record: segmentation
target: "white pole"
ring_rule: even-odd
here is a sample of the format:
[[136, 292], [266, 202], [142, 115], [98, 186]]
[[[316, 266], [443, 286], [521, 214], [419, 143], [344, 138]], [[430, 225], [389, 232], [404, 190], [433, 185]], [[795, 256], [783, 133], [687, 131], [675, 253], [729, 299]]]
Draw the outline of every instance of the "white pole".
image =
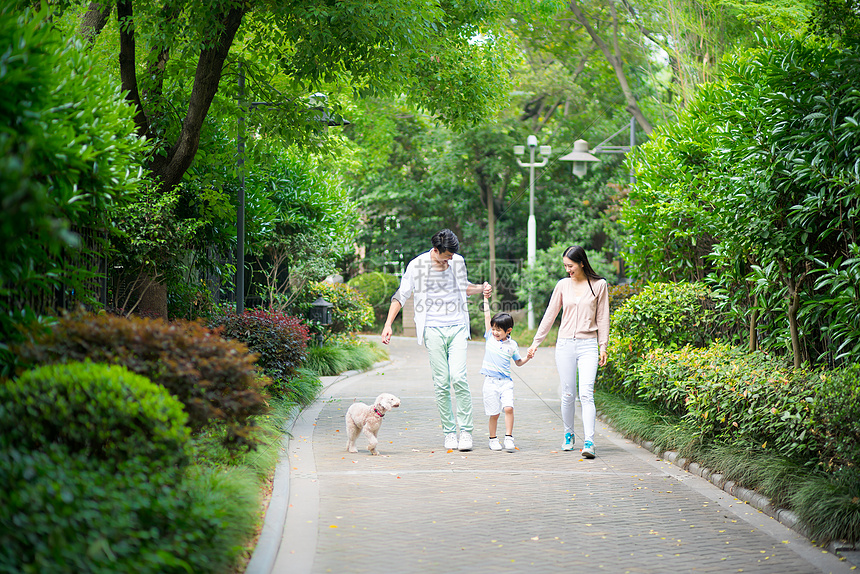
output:
[[[530, 180], [530, 192], [528, 230], [528, 240], [527, 249], [529, 270], [533, 271], [536, 260], [536, 221], [534, 213], [534, 192], [535, 176], [534, 172], [535, 164], [535, 147], [530, 146], [530, 160], [529, 164]], [[528, 300], [528, 329], [533, 331], [535, 322], [533, 302], [533, 296], [530, 289]]]

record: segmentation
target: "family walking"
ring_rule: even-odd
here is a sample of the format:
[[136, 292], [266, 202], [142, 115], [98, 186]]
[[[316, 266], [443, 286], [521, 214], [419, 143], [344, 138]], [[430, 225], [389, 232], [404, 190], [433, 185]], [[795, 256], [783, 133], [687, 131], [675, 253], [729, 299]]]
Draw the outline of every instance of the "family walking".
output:
[[[431, 238], [431, 249], [411, 260], [393, 297], [381, 336], [384, 344], [390, 343], [393, 322], [406, 301], [413, 296], [418, 343], [427, 349], [444, 440], [444, 448], [468, 451], [473, 448], [472, 433], [474, 429], [471, 394], [469, 390], [466, 362], [466, 352], [470, 331], [467, 297], [481, 293], [484, 298], [485, 336], [486, 344], [481, 374], [485, 376], [482, 395], [486, 414], [489, 418], [489, 449], [514, 451], [513, 426], [513, 381], [511, 377], [511, 361], [521, 367], [534, 357], [540, 344], [544, 341], [561, 310], [562, 314], [556, 349], [556, 363], [562, 387], [563, 450], [573, 450], [575, 442], [574, 418], [576, 396], [582, 404], [583, 432], [582, 454], [586, 458], [595, 458], [594, 433], [596, 413], [593, 395], [597, 369], [606, 363], [609, 323], [608, 287], [606, 281], [594, 272], [583, 248], [574, 245], [565, 251], [562, 261], [567, 276], [556, 284], [546, 311], [525, 357], [520, 356], [517, 343], [509, 337], [515, 323], [507, 312], [490, 316], [488, 300], [492, 293], [492, 286], [486, 282], [479, 285], [468, 282], [464, 257], [458, 255], [459, 242], [452, 230], [444, 229]], [[503, 442], [497, 436], [498, 418], [505, 412], [505, 434]], [[453, 388], [456, 416], [452, 411], [451, 394]]]

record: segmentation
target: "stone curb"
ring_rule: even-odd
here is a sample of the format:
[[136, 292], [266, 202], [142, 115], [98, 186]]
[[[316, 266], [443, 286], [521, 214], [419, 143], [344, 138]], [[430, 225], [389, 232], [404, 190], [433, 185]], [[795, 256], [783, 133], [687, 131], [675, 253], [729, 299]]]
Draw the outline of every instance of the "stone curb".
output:
[[[285, 433], [281, 440], [282, 451], [288, 455], [280, 457], [274, 473], [272, 495], [264, 517], [264, 522], [260, 536], [245, 570], [245, 574], [269, 574], [274, 566], [282, 539], [289, 503], [290, 470], [289, 451], [291, 431], [297, 419], [304, 409], [297, 409], [284, 424]], [[319, 397], [331, 386], [344, 380], [367, 371], [351, 370], [342, 373], [320, 391]], [[383, 367], [391, 363], [391, 360], [374, 363], [368, 370], [369, 371]]]
[[[739, 485], [734, 481], [726, 480], [724, 476], [687, 458], [681, 457], [674, 451], [658, 452], [652, 441], [644, 441], [640, 439], [624, 435], [620, 431], [616, 431], [661, 458], [668, 461], [690, 473], [702, 477], [729, 494], [761, 511], [797, 533], [815, 543], [808, 535], [808, 531], [801, 523], [798, 516], [791, 510], [775, 506], [770, 499], [756, 491], [748, 489]], [[823, 548], [836, 555], [860, 552], [860, 548], [844, 541], [832, 541]], [[598, 417], [608, 425], [612, 426], [611, 419], [598, 412]]]

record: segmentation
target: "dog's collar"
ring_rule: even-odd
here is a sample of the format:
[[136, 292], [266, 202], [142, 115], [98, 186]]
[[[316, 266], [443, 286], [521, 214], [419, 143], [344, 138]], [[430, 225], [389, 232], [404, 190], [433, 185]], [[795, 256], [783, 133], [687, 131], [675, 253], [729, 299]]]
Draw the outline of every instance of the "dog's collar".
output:
[[374, 406], [373, 411], [380, 417], [384, 417], [384, 413], [380, 413], [378, 409], [375, 407]]

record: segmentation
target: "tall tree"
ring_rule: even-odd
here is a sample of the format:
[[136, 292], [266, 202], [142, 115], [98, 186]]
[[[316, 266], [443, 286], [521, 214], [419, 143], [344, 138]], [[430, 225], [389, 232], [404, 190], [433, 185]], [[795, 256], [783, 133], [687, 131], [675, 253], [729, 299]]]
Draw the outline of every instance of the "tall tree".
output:
[[[138, 133], [156, 141], [156, 150], [148, 165], [166, 190], [179, 183], [198, 153], [201, 133], [226, 73], [235, 76], [237, 60], [246, 60], [249, 75], [262, 78], [248, 84], [252, 95], [265, 96], [294, 128], [289, 134], [293, 141], [307, 139], [307, 132], [320, 133], [318, 123], [323, 113], [307, 96], [332, 84], [345, 84], [367, 93], [410, 92], [418, 104], [451, 125], [464, 125], [480, 119], [495, 102], [497, 82], [504, 80], [497, 54], [487, 57], [488, 47], [469, 42], [480, 22], [503, 14], [504, 4], [478, 1], [429, 3], [418, 0], [275, 2], [264, 0], [118, 0], [113, 9], [119, 23], [118, 55], [122, 88], [138, 110], [136, 118]], [[108, 4], [105, 0], [90, 3], [80, 25], [83, 36], [94, 42], [107, 24]], [[276, 78], [279, 90], [271, 84]]]

